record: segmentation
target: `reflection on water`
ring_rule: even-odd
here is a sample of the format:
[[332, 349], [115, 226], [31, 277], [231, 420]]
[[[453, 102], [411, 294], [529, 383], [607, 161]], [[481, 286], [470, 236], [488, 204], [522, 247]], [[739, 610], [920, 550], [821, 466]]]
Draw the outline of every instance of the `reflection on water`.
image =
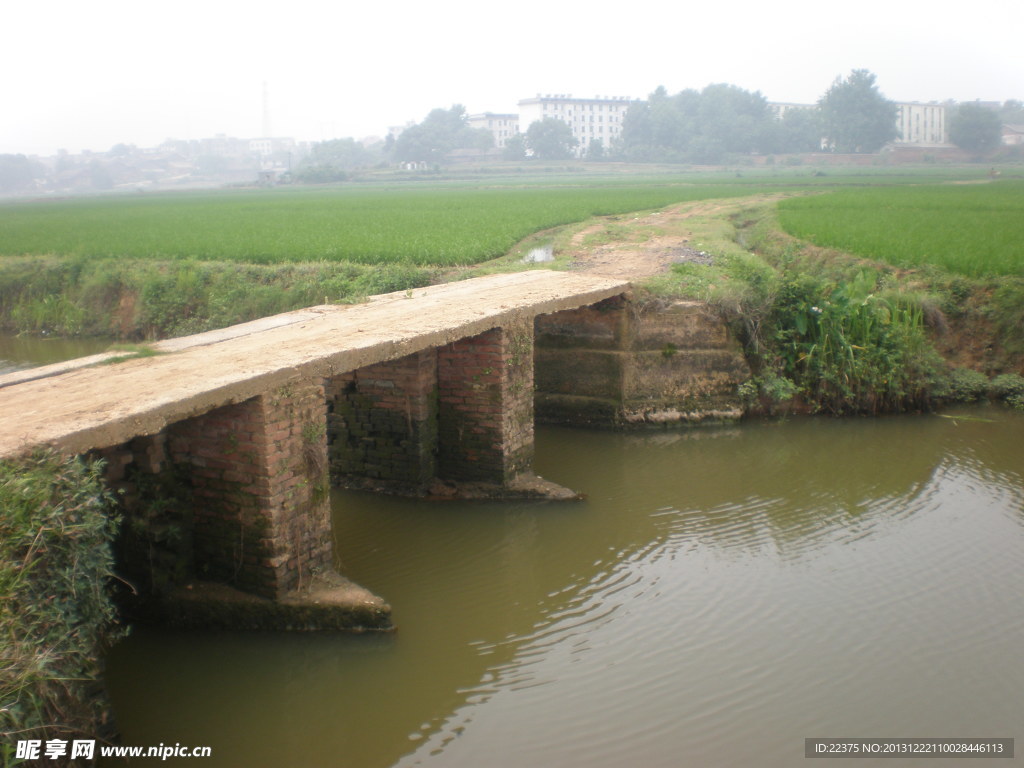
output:
[[112, 692], [126, 743], [211, 744], [214, 765], [449, 766], [794, 765], [808, 736], [1015, 736], [1024, 702], [1024, 662], [1021, 657], [1024, 523], [1024, 417], [995, 409], [992, 423], [923, 417], [754, 424], [718, 430], [624, 434], [540, 429], [536, 467], [547, 477], [589, 493], [585, 503], [426, 503], [346, 492], [335, 495], [335, 528], [342, 570], [393, 603], [398, 632], [389, 636], [137, 632], [109, 657]]
[[0, 375], [23, 369], [90, 355], [107, 350], [112, 344], [111, 339], [80, 338], [52, 338], [36, 336], [20, 336], [0, 334]]
[[536, 263], [549, 262], [554, 260], [553, 249], [553, 245], [548, 244], [546, 245], [533, 248], [521, 259], [525, 263]]

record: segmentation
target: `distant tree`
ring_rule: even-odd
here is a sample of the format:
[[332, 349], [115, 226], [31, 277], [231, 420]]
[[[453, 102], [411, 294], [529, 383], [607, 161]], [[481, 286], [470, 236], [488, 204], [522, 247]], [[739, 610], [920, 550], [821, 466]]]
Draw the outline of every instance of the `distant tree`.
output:
[[461, 143], [464, 148], [470, 148], [485, 151], [494, 148], [494, 134], [489, 129], [483, 128], [468, 128], [462, 135]]
[[949, 123], [950, 140], [957, 146], [970, 152], [981, 153], [987, 152], [999, 146], [1001, 142], [1001, 130], [1003, 121], [999, 112], [976, 103], [961, 103], [951, 117]]
[[371, 156], [363, 144], [352, 138], [342, 138], [316, 143], [311, 148], [308, 158], [313, 164], [334, 166], [342, 169], [349, 170], [365, 166], [372, 162]]
[[838, 77], [819, 101], [819, 105], [825, 136], [834, 151], [842, 153], [875, 153], [898, 135], [896, 124], [897, 106], [883, 96], [875, 84], [876, 76], [865, 69], [852, 70], [847, 79]]
[[506, 141], [505, 145], [502, 150], [502, 158], [510, 161], [522, 160], [526, 158], [526, 152], [525, 137], [521, 133], [517, 133]]
[[579, 141], [573, 136], [571, 127], [564, 122], [555, 118], [548, 117], [530, 124], [525, 136], [525, 144], [535, 158], [545, 160], [553, 160], [570, 158]]
[[9, 194], [30, 190], [33, 186], [35, 171], [32, 163], [25, 155], [17, 154], [1, 154], [0, 159], [0, 192]]
[[817, 108], [791, 108], [786, 111], [778, 122], [777, 145], [777, 151], [787, 153], [794, 153], [815, 152], [820, 150], [823, 130], [820, 112]]
[[454, 105], [448, 109], [433, 109], [423, 121], [404, 130], [395, 142], [394, 158], [402, 162], [409, 161], [439, 163], [453, 150], [467, 148], [485, 149], [493, 146], [493, 135], [484, 129], [473, 129], [469, 127], [465, 108], [461, 105]]
[[776, 128], [766, 100], [760, 93], [752, 93], [729, 84], [712, 84], [700, 91], [689, 89], [670, 96], [664, 87], [658, 87], [648, 98], [646, 103], [633, 105], [624, 117], [621, 150], [625, 158], [638, 161], [666, 161], [711, 163], [723, 161], [727, 154], [772, 151]]
[[1024, 102], [1017, 100], [1007, 100], [1002, 106], [1000, 113], [1001, 120], [1005, 124], [1024, 124]]
[[698, 123], [700, 132], [704, 137], [713, 138], [729, 153], [747, 153], [764, 151], [768, 147], [771, 125], [773, 119], [766, 100], [759, 92], [750, 92], [733, 85], [725, 84], [708, 85], [701, 93], [698, 110]]
[[592, 138], [587, 147], [585, 153], [585, 159], [589, 161], [601, 161], [605, 159], [605, 152], [604, 145], [601, 139], [597, 138]]
[[373, 163], [373, 158], [363, 145], [352, 138], [344, 138], [320, 142], [313, 145], [310, 152], [295, 171], [295, 177], [298, 181], [308, 183], [324, 183], [342, 181], [348, 178], [349, 172], [355, 169], [368, 166]]

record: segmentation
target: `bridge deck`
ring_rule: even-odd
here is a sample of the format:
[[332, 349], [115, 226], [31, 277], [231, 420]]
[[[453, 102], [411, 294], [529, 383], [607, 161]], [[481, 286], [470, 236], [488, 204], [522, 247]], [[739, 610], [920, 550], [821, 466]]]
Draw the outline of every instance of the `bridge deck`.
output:
[[156, 345], [164, 354], [106, 365], [67, 364], [0, 377], [0, 457], [10, 457], [41, 445], [51, 445], [69, 454], [119, 444], [136, 436], [155, 433], [166, 425], [230, 403], [240, 402], [296, 378], [327, 377], [438, 346], [503, 325], [517, 317], [529, 317], [592, 304], [629, 290], [629, 282], [573, 273], [535, 270], [484, 277], [405, 292], [375, 297], [361, 305], [315, 307]]

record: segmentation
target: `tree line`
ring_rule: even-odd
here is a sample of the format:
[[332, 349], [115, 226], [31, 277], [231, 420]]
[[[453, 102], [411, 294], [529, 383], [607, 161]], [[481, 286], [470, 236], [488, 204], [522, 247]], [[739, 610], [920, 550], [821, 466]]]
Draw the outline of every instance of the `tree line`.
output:
[[[717, 164], [737, 155], [756, 154], [766, 155], [817, 152], [874, 153], [897, 137], [897, 105], [880, 92], [874, 73], [856, 68], [847, 76], [838, 76], [815, 105], [773, 108], [762, 94], [727, 84], [711, 84], [702, 90], [688, 89], [672, 95], [660, 86], [643, 101], [633, 104], [625, 116], [621, 135], [607, 149], [598, 138], [580, 148], [569, 125], [555, 118], [545, 118], [510, 138], [500, 153], [505, 160], [559, 160], [579, 156], [592, 161], [667, 162]], [[298, 174], [310, 180], [329, 180], [317, 169], [333, 167], [343, 172], [368, 165], [370, 161], [438, 165], [457, 150], [487, 150], [493, 148], [493, 136], [486, 129], [470, 127], [465, 107], [457, 104], [448, 109], [434, 109], [426, 118], [371, 151], [349, 139], [319, 144]], [[1024, 123], [1024, 103], [1008, 100], [999, 111], [976, 103], [962, 103], [949, 113], [949, 136], [954, 145], [982, 154], [1000, 146], [1003, 123]]]
[[[896, 137], [897, 105], [883, 96], [871, 71], [856, 68], [847, 77], [839, 76], [814, 105], [774, 109], [763, 95], [728, 84], [711, 84], [701, 90], [687, 89], [673, 95], [660, 86], [643, 101], [633, 103], [624, 117], [622, 133], [608, 148], [597, 138], [581, 149], [568, 124], [554, 118], [545, 118], [510, 138], [500, 152], [503, 160], [559, 160], [580, 156], [591, 161], [665, 162], [719, 164], [737, 155], [793, 154], [824, 151], [842, 153], [874, 153]], [[495, 147], [491, 131], [469, 126], [467, 110], [459, 104], [433, 110], [420, 122], [370, 147], [349, 137], [316, 143], [294, 173], [299, 182], [318, 183], [346, 180], [353, 171], [396, 163], [438, 166], [459, 150], [486, 151]], [[1011, 99], [997, 109], [969, 101], [950, 108], [948, 126], [950, 142], [980, 156], [1000, 147], [1002, 124], [1024, 124], [1024, 103]], [[31, 189], [40, 172], [24, 155], [0, 155], [0, 194], [15, 194]], [[102, 189], [101, 178], [93, 184]]]

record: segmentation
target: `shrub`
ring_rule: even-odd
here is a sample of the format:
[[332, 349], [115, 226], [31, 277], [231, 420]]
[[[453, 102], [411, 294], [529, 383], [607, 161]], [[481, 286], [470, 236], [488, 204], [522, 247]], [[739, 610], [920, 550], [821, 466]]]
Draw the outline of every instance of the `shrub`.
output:
[[871, 413], [914, 407], [925, 398], [926, 379], [935, 366], [937, 357], [925, 336], [921, 309], [912, 302], [874, 294], [878, 276], [872, 270], [865, 270], [850, 280], [835, 282], [805, 273], [785, 274], [766, 324], [767, 345], [773, 356], [768, 365], [796, 383], [806, 399], [820, 409], [834, 413], [861, 412]]
[[1024, 377], [1014, 373], [998, 375], [989, 383], [988, 395], [994, 399], [1001, 400], [1018, 409], [1024, 410]]
[[16, 733], [20, 739], [95, 737], [106, 711], [102, 697], [97, 696], [98, 654], [102, 644], [114, 637], [115, 613], [110, 594], [113, 559], [111, 544], [118, 526], [100, 479], [100, 466], [77, 459], [65, 460], [47, 452], [19, 462], [0, 462], [0, 616], [0, 733]]
[[952, 369], [946, 376], [940, 378], [933, 388], [933, 395], [937, 398], [954, 402], [973, 402], [984, 398], [989, 387], [989, 381], [984, 374], [970, 369], [962, 368]]

